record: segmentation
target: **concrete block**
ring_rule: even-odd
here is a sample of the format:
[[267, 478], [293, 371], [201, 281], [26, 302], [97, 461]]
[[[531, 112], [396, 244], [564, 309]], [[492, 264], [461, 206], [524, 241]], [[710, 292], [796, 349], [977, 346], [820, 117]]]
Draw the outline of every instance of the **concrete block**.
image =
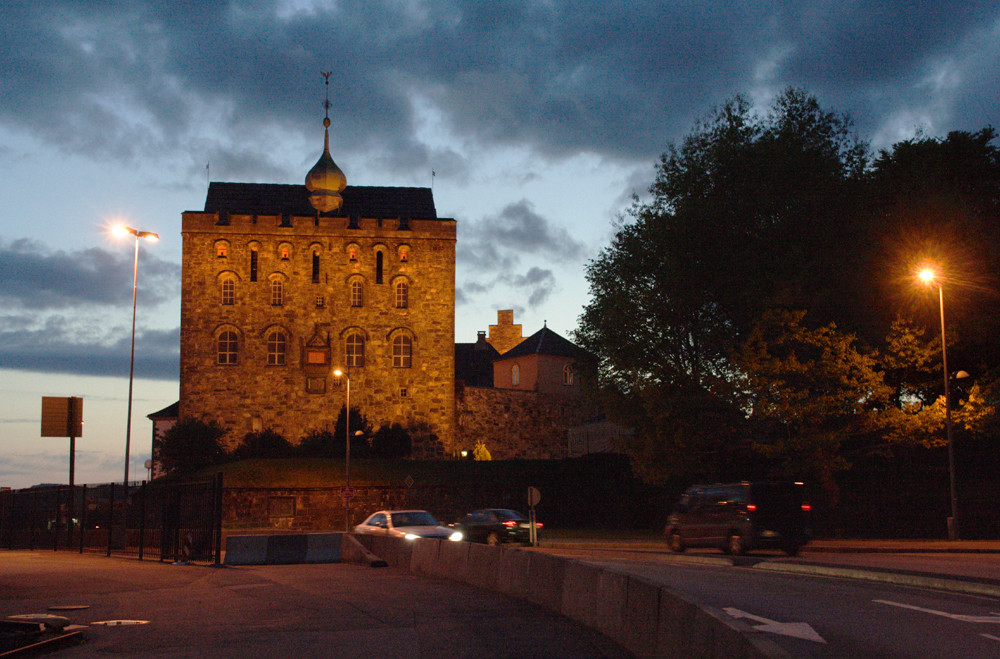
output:
[[561, 609], [564, 580], [567, 558], [536, 552], [523, 552], [529, 555], [527, 590], [527, 598], [534, 603], [541, 605], [553, 611], [557, 611]]
[[592, 628], [596, 628], [597, 624], [596, 611], [596, 600], [600, 575], [603, 570], [598, 567], [584, 564], [570, 560], [565, 567], [562, 598], [560, 611], [563, 615]]
[[433, 539], [419, 538], [412, 541], [405, 541], [412, 544], [410, 566], [411, 571], [417, 574], [436, 576], [437, 572], [436, 564], [438, 557], [439, 540]]
[[258, 565], [265, 564], [267, 554], [268, 536], [230, 536], [226, 538], [226, 544], [224, 564], [229, 565]]
[[438, 576], [465, 582], [468, 570], [469, 543], [446, 540], [440, 541], [438, 559], [436, 566]]
[[341, 561], [365, 565], [372, 567], [386, 567], [387, 563], [382, 559], [367, 549], [359, 540], [357, 536], [348, 534], [342, 534], [341, 555]]
[[622, 636], [618, 641], [636, 656], [650, 656], [655, 654], [657, 641], [657, 629], [659, 614], [659, 601], [661, 588], [630, 575], [626, 582], [626, 599], [624, 605], [624, 614]]
[[497, 573], [497, 588], [502, 593], [527, 600], [528, 591], [527, 587], [530, 557], [528, 551], [519, 549], [504, 547], [496, 547], [501, 553]]
[[343, 533], [311, 533], [306, 536], [307, 544], [304, 558], [304, 562], [309, 563], [337, 563], [341, 561], [341, 550]]
[[666, 657], [681, 657], [704, 656], [704, 652], [698, 650], [698, 643], [707, 640], [705, 630], [697, 628], [696, 624], [699, 611], [697, 606], [688, 602], [665, 588], [661, 588], [658, 617], [656, 645], [656, 655]]
[[305, 534], [295, 534], [293, 535], [277, 535], [267, 536], [267, 549], [266, 564], [294, 564], [303, 562], [307, 551], [307, 538]]
[[497, 576], [502, 548], [478, 543], [469, 543], [468, 552], [468, 566], [465, 581], [478, 587], [493, 590], [497, 590]]
[[627, 575], [604, 570], [600, 572], [597, 585], [595, 605], [595, 629], [616, 640], [621, 639], [624, 621], [624, 612], [627, 595]]

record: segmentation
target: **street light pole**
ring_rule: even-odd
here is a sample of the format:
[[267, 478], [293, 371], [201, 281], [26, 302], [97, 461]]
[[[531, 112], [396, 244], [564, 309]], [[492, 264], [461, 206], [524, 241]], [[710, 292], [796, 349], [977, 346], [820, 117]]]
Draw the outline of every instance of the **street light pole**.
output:
[[958, 521], [957, 491], [955, 473], [954, 451], [950, 405], [950, 380], [947, 360], [945, 318], [943, 292], [943, 285], [940, 281], [936, 281], [936, 276], [933, 270], [925, 269], [918, 274], [925, 283], [936, 283], [938, 287], [941, 330], [943, 373], [944, 381], [944, 396], [946, 439], [947, 443], [951, 512], [951, 516], [948, 520], [948, 538], [953, 541], [959, 539]]
[[134, 367], [135, 337], [137, 301], [137, 284], [139, 240], [144, 239], [154, 243], [159, 239], [156, 233], [138, 230], [127, 226], [120, 225], [114, 229], [120, 234], [129, 234], [135, 237], [133, 284], [133, 298], [130, 363], [126, 436], [124, 474], [124, 486], [123, 495], [127, 501], [129, 473], [131, 424], [133, 399]]
[[346, 383], [345, 410], [345, 436], [346, 440], [345, 463], [345, 488], [343, 495], [345, 506], [345, 532], [350, 533], [350, 500], [351, 496], [350, 487], [350, 417], [349, 413], [350, 407], [350, 380], [349, 369], [345, 372], [338, 369], [334, 371], [334, 376], [339, 377], [344, 376]]

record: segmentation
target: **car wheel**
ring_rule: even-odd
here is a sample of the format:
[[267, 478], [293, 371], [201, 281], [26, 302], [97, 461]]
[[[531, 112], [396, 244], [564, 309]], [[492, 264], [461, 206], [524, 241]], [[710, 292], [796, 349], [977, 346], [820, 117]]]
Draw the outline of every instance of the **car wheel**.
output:
[[684, 552], [686, 548], [679, 532], [675, 530], [671, 532], [668, 538], [668, 545], [671, 551], [678, 553]]
[[746, 553], [747, 549], [743, 539], [741, 535], [737, 533], [731, 533], [728, 537], [725, 549], [724, 548], [725, 553], [733, 555], [742, 555]]
[[495, 532], [490, 532], [486, 538], [486, 544], [491, 545], [500, 545], [500, 540], [499, 535]]

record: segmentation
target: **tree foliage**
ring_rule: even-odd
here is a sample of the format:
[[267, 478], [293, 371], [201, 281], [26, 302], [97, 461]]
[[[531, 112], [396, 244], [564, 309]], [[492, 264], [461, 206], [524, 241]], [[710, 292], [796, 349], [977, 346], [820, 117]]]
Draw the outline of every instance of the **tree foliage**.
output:
[[233, 459], [261, 458], [270, 459], [290, 457], [295, 454], [295, 449], [281, 434], [269, 428], [261, 431], [248, 433], [244, 438], [242, 443], [233, 451]]
[[158, 457], [166, 471], [175, 471], [188, 472], [227, 461], [228, 457], [221, 441], [228, 431], [215, 421], [205, 421], [189, 418], [180, 420], [160, 436], [153, 439]]

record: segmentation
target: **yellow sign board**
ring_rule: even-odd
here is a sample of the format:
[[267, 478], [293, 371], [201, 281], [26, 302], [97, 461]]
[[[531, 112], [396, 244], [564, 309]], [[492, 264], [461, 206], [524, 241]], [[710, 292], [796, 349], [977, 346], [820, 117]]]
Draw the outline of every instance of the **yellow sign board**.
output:
[[83, 416], [82, 412], [83, 402], [82, 397], [50, 397], [42, 396], [41, 437], [82, 437], [83, 423]]

